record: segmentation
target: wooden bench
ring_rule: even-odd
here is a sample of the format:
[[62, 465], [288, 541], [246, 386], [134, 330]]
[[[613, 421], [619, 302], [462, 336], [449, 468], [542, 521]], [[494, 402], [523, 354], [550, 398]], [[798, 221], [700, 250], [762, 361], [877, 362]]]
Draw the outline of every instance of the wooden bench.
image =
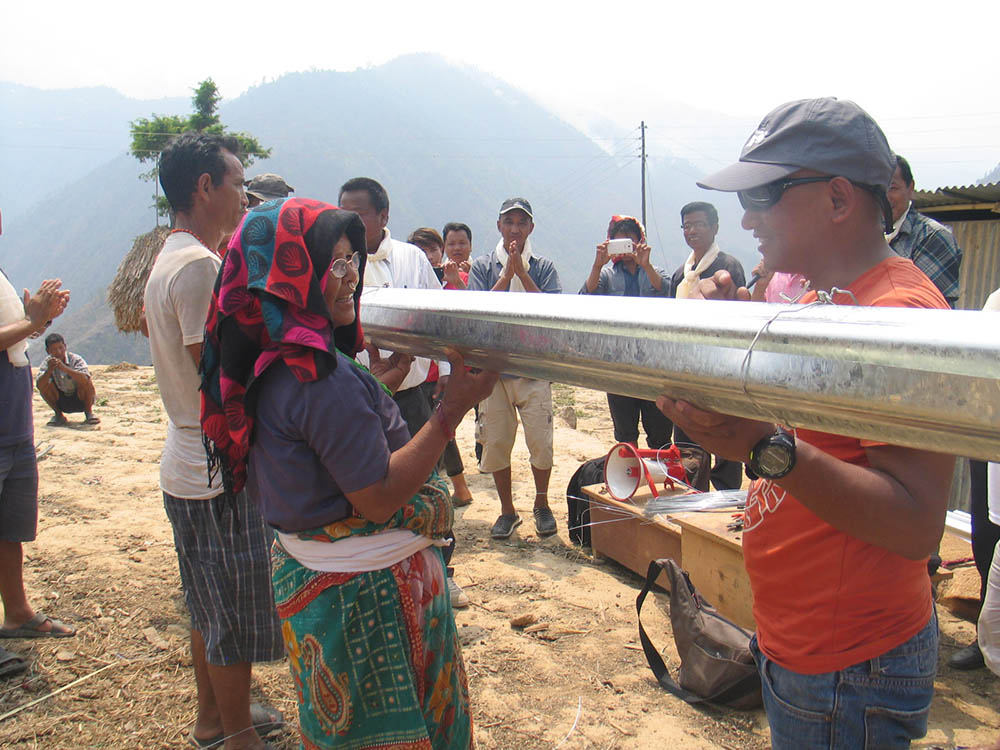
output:
[[633, 503], [620, 502], [611, 498], [603, 484], [583, 487], [583, 493], [590, 502], [591, 539], [594, 552], [618, 562], [644, 578], [651, 560], [661, 558], [673, 558], [687, 571], [698, 590], [722, 615], [747, 628], [753, 628], [752, 599], [748, 578], [743, 565], [741, 534], [729, 531], [726, 527], [732, 520], [733, 509], [717, 511], [676, 513], [648, 519], [644, 513], [645, 504], [652, 498], [648, 488], [643, 488], [633, 499]]

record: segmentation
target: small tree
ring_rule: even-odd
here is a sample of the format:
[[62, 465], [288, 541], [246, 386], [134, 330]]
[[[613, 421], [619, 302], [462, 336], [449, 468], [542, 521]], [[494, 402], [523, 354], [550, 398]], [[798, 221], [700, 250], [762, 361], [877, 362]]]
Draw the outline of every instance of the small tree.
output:
[[269, 158], [272, 150], [264, 148], [254, 136], [245, 133], [228, 131], [220, 121], [217, 112], [217, 107], [222, 98], [213, 79], [207, 78], [194, 89], [192, 100], [195, 112], [187, 117], [175, 115], [165, 116], [155, 114], [150, 118], [140, 118], [130, 123], [132, 138], [130, 152], [140, 163], [153, 162], [152, 170], [139, 176], [146, 181], [153, 181], [156, 186], [155, 201], [157, 224], [160, 216], [169, 216], [169, 203], [158, 192], [158, 174], [157, 163], [160, 153], [174, 136], [189, 131], [195, 131], [235, 137], [240, 142], [240, 158], [245, 168], [256, 160]]

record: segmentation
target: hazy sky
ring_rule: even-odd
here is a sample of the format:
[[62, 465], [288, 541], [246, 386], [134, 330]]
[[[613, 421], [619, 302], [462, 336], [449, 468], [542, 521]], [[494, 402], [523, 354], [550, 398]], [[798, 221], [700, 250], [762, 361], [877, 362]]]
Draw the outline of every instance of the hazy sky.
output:
[[498, 76], [570, 117], [589, 109], [634, 125], [643, 116], [683, 151], [700, 138], [701, 151], [731, 150], [734, 159], [748, 132], [692, 133], [655, 118], [672, 101], [756, 121], [775, 105], [793, 98], [832, 95], [856, 100], [879, 120], [896, 150], [911, 157], [919, 185], [970, 183], [1000, 162], [1000, 87], [997, 83], [997, 49], [1000, 38], [1000, 2], [908, 3], [846, 0], [824, 4], [778, 0], [759, 2], [518, 2], [493, 3], [437, 1], [411, 2], [219, 3], [178, 0], [164, 3], [118, 2], [83, 3], [54, 0], [44, 6], [9, 2], [3, 11], [0, 80], [47, 88], [107, 85], [137, 99], [184, 95], [202, 78], [212, 76], [227, 99], [285, 72], [318, 69], [348, 70], [381, 63], [407, 52], [435, 52]]

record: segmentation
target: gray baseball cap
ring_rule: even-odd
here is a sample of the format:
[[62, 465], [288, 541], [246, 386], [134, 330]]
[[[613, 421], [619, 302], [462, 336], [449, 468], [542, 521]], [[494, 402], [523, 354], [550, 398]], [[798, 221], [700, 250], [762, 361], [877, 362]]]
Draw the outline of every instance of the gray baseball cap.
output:
[[897, 163], [884, 134], [872, 117], [854, 102], [832, 98], [790, 101], [767, 114], [744, 145], [738, 162], [697, 182], [701, 188], [730, 192], [750, 189], [772, 182], [801, 169], [810, 169], [827, 174], [845, 177], [853, 182], [884, 189], [888, 186]]
[[517, 197], [505, 200], [502, 204], [499, 213], [501, 216], [506, 213], [513, 210], [519, 210], [524, 211], [533, 221], [533, 215], [530, 203], [524, 198]]
[[294, 188], [288, 185], [281, 176], [271, 173], [264, 173], [253, 178], [247, 182], [245, 192], [263, 201], [268, 201], [287, 197], [290, 192], [294, 192]]

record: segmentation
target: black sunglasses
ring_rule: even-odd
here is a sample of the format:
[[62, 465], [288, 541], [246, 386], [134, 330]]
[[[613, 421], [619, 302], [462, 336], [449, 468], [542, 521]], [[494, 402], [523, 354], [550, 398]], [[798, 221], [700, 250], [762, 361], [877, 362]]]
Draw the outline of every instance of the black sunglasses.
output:
[[[778, 203], [787, 189], [796, 185], [829, 181], [835, 178], [835, 175], [782, 179], [743, 191], [737, 191], [737, 196], [744, 210], [763, 211], [769, 209]], [[892, 232], [893, 223], [891, 206], [888, 201], [885, 189], [872, 185], [851, 181], [853, 185], [870, 193], [877, 199], [882, 209], [886, 233]]]
[[741, 205], [745, 210], [762, 211], [769, 209], [778, 203], [786, 190], [797, 185], [821, 182], [828, 182], [836, 176], [829, 176], [822, 176], [782, 179], [749, 189], [737, 192], [737, 196]]

